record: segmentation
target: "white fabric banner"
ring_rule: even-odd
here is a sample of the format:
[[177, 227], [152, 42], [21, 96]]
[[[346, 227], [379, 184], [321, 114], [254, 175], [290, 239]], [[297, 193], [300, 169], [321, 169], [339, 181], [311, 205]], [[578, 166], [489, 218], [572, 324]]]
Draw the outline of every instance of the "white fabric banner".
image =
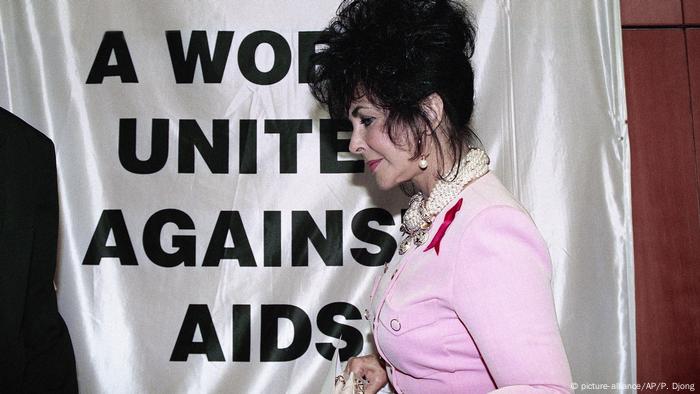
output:
[[[80, 390], [87, 393], [216, 393], [318, 393], [329, 369], [334, 343], [341, 347], [341, 358], [372, 351], [368, 324], [362, 317], [371, 284], [386, 259], [395, 258], [399, 216], [408, 199], [400, 191], [380, 192], [361, 162], [347, 152], [348, 134], [314, 103], [302, 76], [315, 33], [322, 29], [334, 13], [337, 2], [321, 1], [99, 1], [83, 2], [5, 1], [0, 3], [0, 104], [48, 135], [56, 144], [61, 214], [57, 284], [60, 310], [69, 328], [76, 353]], [[475, 56], [477, 105], [473, 125], [491, 157], [494, 171], [529, 210], [549, 246], [554, 266], [554, 286], [558, 317], [576, 385], [635, 382], [634, 302], [629, 161], [621, 56], [619, 6], [616, 0], [556, 1], [473, 1], [472, 5], [479, 29]]]

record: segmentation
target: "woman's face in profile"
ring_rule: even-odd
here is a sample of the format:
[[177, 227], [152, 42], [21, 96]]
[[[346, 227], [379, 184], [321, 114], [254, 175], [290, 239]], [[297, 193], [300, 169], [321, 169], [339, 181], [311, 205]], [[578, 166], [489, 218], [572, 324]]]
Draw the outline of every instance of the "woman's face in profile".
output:
[[365, 96], [351, 103], [349, 110], [349, 118], [353, 126], [352, 136], [350, 142], [350, 152], [362, 155], [369, 170], [373, 174], [380, 189], [385, 190], [391, 189], [403, 182], [409, 181], [422, 173], [415, 160], [411, 160], [412, 154], [408, 148], [414, 145], [409, 140], [411, 134], [407, 131], [395, 130], [395, 136], [405, 136], [403, 141], [396, 140], [398, 146], [391, 141], [385, 127], [386, 114], [384, 110], [375, 106]]

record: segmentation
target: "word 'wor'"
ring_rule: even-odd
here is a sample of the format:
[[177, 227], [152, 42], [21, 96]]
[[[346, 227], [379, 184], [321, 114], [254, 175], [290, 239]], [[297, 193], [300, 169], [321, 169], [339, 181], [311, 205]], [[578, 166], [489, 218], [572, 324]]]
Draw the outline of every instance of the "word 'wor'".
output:
[[[192, 31], [186, 54], [183, 45], [181, 31], [165, 31], [165, 35], [176, 84], [193, 84], [195, 71], [199, 62], [204, 83], [221, 83], [230, 53], [234, 31], [218, 31], [213, 53], [210, 48], [206, 31]], [[289, 72], [292, 61], [292, 53], [290, 45], [282, 35], [273, 31], [261, 30], [251, 33], [243, 38], [238, 49], [237, 60], [241, 75], [249, 82], [260, 85], [270, 85], [281, 81]], [[119, 77], [122, 83], [138, 83], [138, 76], [123, 31], [106, 31], [103, 37], [86, 81], [87, 84], [102, 84], [105, 77]], [[298, 83], [308, 83], [309, 56], [315, 51], [315, 42], [321, 33], [314, 31], [303, 31], [298, 33], [297, 59], [298, 63]], [[256, 51], [261, 44], [267, 44], [272, 48], [274, 59], [272, 67], [268, 70], [260, 70], [255, 61]], [[113, 54], [116, 61], [113, 65], [109, 63]]]

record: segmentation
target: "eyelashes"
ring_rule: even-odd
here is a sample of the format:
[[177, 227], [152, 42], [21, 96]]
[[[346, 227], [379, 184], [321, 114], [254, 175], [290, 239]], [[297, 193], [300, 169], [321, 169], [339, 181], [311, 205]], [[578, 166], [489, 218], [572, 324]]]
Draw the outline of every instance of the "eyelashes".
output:
[[375, 119], [374, 117], [362, 117], [360, 121], [361, 124], [366, 127], [372, 124]]

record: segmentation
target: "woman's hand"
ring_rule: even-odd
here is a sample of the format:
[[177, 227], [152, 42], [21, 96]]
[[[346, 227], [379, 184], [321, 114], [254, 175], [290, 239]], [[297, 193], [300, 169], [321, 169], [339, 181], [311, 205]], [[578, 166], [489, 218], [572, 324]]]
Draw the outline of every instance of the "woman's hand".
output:
[[367, 394], [374, 394], [379, 390], [387, 383], [388, 379], [386, 371], [385, 372], [384, 362], [380, 360], [377, 354], [370, 355], [359, 357], [351, 357], [347, 363], [346, 370], [354, 373], [356, 377], [361, 377], [369, 381], [365, 388], [364, 393]]

